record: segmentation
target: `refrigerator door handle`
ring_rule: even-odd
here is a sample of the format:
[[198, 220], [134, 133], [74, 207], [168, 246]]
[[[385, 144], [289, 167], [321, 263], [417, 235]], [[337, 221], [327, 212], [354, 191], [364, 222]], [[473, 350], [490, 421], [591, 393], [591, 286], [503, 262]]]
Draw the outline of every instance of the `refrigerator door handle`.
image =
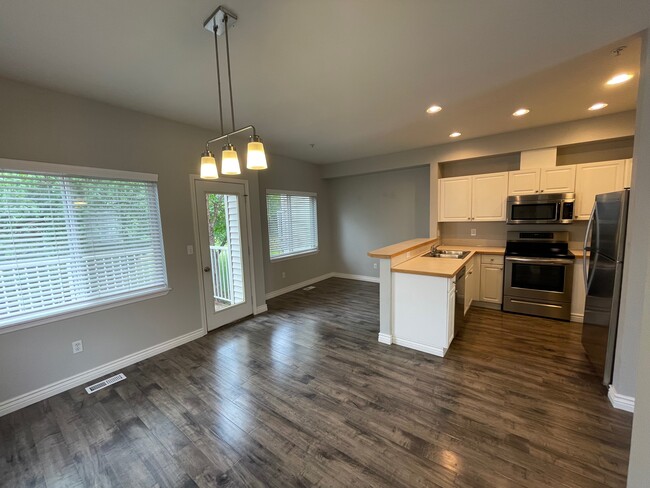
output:
[[596, 208], [595, 202], [587, 225], [583, 245], [583, 250], [584, 254], [583, 259], [583, 275], [585, 286], [585, 290], [589, 289], [588, 288], [588, 258], [587, 253], [593, 250], [586, 244], [589, 242], [595, 216]]

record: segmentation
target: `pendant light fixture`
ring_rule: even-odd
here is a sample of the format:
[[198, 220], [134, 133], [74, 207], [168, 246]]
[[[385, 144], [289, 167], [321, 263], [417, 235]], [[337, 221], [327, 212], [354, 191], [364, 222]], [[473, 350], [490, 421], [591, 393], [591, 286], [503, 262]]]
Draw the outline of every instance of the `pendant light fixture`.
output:
[[[222, 6], [219, 6], [205, 22], [203, 27], [213, 33], [214, 37], [219, 107], [219, 111], [221, 135], [206, 142], [206, 149], [201, 158], [201, 178], [208, 179], [218, 179], [218, 172], [215, 158], [209, 149], [210, 144], [226, 139], [226, 144], [222, 146], [221, 171], [222, 175], [240, 175], [241, 171], [237, 151], [230, 141], [231, 136], [248, 131], [252, 132], [248, 145], [247, 160], [247, 168], [253, 170], [267, 169], [266, 157], [262, 140], [256, 133], [255, 126], [249, 125], [236, 130], [235, 123], [228, 30], [237, 20], [237, 16]], [[218, 42], [218, 38], [221, 34], [225, 36], [227, 73], [229, 89], [232, 131], [224, 134], [221, 88], [221, 79]]]

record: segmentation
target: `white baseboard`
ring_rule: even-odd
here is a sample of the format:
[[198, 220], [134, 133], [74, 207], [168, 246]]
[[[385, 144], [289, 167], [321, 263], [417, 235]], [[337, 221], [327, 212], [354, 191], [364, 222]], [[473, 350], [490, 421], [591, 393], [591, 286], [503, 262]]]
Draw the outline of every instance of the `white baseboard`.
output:
[[440, 357], [444, 357], [446, 350], [427, 345], [422, 344], [404, 339], [394, 338], [393, 342], [398, 345], [417, 350], [423, 352], [435, 355]]
[[266, 304], [259, 306], [255, 309], [254, 314], [255, 315], [257, 315], [268, 311], [268, 308]]
[[267, 300], [305, 287], [332, 277], [377, 283], [379, 283], [379, 278], [367, 276], [330, 272], [311, 279], [307, 280], [267, 293], [265, 297]]
[[389, 334], [379, 333], [378, 336], [378, 342], [389, 345], [393, 344], [392, 343], [392, 336]]
[[362, 281], [376, 283], [380, 283], [380, 277], [373, 277], [369, 276], [359, 275], [340, 273], [335, 272], [332, 277]]
[[571, 314], [570, 321], [572, 322], [583, 323], [584, 318], [584, 314], [572, 313]]
[[620, 394], [617, 392], [613, 385], [610, 385], [608, 393], [608, 397], [613, 407], [619, 409], [629, 412], [634, 412], [635, 402], [635, 398], [633, 397]]
[[299, 289], [329, 278], [333, 277], [334, 273], [327, 273], [305, 281], [298, 283], [267, 293], [265, 296], [267, 300]]
[[194, 340], [204, 335], [203, 328], [175, 338], [118, 359], [37, 389], [4, 401], [0, 403], [0, 417], [65, 391], [113, 372], [181, 345]]

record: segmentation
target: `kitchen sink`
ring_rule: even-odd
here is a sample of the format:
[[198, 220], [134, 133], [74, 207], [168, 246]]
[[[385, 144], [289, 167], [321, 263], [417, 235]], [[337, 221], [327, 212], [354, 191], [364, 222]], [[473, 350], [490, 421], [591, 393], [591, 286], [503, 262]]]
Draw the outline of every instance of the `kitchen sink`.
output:
[[423, 255], [425, 257], [443, 258], [454, 259], [464, 259], [468, 254], [469, 256], [470, 251], [454, 250], [439, 250], [435, 250], [430, 252]]

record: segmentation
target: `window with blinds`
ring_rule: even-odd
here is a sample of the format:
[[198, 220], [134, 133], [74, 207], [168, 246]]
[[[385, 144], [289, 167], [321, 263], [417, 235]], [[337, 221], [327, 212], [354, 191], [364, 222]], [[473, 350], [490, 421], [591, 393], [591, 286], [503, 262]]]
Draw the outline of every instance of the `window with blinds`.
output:
[[271, 260], [314, 252], [318, 250], [317, 209], [316, 194], [308, 193], [267, 190], [266, 201], [267, 210], [270, 256]]
[[103, 305], [168, 289], [158, 202], [156, 181], [135, 181], [19, 171], [0, 169], [0, 328]]

